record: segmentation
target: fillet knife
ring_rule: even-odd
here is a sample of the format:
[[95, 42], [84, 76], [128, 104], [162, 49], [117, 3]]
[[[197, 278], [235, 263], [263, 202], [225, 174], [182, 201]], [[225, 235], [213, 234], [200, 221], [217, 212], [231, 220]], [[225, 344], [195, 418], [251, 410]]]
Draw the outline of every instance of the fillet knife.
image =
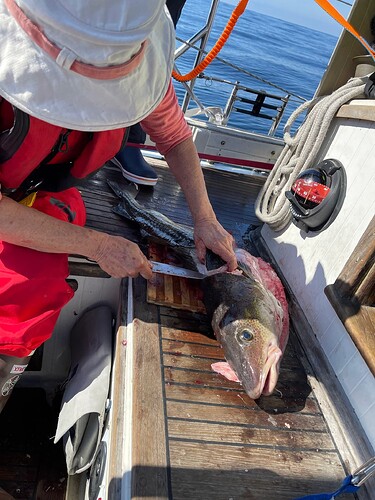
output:
[[198, 279], [202, 279], [208, 276], [207, 274], [204, 274], [198, 271], [191, 270], [170, 264], [162, 263], [160, 262], [150, 261], [152, 265], [152, 272], [168, 275], [178, 276], [180, 277]]
[[152, 271], [156, 273], [188, 278], [197, 279], [203, 279], [210, 276], [228, 271], [226, 265], [223, 266], [216, 269], [213, 269], [208, 271], [205, 265], [200, 265], [202, 270], [198, 271], [186, 269], [176, 265], [163, 263], [154, 261], [149, 261], [152, 265]]

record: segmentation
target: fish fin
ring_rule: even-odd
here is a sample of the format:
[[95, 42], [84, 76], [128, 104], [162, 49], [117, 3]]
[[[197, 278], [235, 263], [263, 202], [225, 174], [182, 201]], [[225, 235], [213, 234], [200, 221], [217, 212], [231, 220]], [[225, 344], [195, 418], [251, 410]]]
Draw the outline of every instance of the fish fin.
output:
[[137, 195], [139, 191], [138, 192], [138, 187], [136, 184], [132, 183], [122, 185], [115, 181], [107, 180], [108, 185], [116, 195], [116, 196], [120, 198], [120, 199], [127, 200], [129, 196], [134, 199]]
[[240, 381], [237, 376], [237, 375], [234, 371], [230, 366], [228, 362], [219, 362], [211, 364], [211, 367], [214, 372], [219, 374], [223, 376], [228, 380], [236, 382], [240, 382]]
[[111, 210], [118, 215], [127, 219], [134, 222], [134, 220], [132, 216], [128, 211], [126, 206], [125, 203], [121, 202], [114, 206], [113, 206]]

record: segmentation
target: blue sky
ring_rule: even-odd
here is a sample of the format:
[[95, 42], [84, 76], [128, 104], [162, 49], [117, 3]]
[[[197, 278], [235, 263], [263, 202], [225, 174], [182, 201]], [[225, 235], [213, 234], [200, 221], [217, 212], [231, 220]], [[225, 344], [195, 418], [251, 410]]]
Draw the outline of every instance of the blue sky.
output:
[[[248, 9], [252, 10], [297, 24], [303, 25], [313, 29], [334, 35], [338, 35], [341, 31], [341, 26], [335, 21], [313, 0], [249, 0]], [[350, 7], [343, 3], [336, 0], [330, 0], [332, 4], [346, 19], [349, 12]], [[238, 4], [237, 0], [223, 0], [233, 5]], [[355, 0], [344, 0], [351, 4]]]

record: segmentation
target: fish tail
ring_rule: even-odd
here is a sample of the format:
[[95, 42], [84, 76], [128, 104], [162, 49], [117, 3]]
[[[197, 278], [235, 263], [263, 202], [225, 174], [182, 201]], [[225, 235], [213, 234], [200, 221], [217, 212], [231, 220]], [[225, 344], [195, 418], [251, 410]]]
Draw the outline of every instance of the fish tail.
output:
[[123, 186], [116, 182], [115, 181], [107, 180], [108, 185], [116, 195], [116, 196], [122, 200], [129, 202], [135, 201], [135, 198], [138, 193], [138, 189], [134, 184], [132, 185]]
[[142, 213], [144, 209], [135, 199], [135, 197], [138, 193], [138, 190], [134, 191], [134, 189], [129, 186], [123, 187], [115, 181], [107, 180], [109, 186], [118, 197], [122, 201], [116, 206], [112, 210], [116, 213], [125, 217], [130, 220], [135, 221], [138, 215]]

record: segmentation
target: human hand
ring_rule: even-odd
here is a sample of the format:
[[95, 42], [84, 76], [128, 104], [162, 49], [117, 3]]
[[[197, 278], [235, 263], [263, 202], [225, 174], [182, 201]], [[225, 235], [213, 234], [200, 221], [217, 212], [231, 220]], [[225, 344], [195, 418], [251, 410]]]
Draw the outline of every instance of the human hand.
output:
[[237, 260], [234, 252], [235, 242], [233, 238], [221, 225], [216, 218], [211, 218], [209, 219], [203, 219], [196, 221], [194, 229], [194, 237], [198, 259], [203, 263], [205, 262], [206, 252], [207, 248], [214, 252], [227, 262], [227, 268], [230, 273], [237, 268]]
[[113, 277], [117, 278], [128, 277], [136, 277], [140, 275], [146, 279], [152, 279], [152, 266], [140, 249], [138, 245], [122, 237], [105, 234], [101, 233], [102, 238], [96, 252], [92, 257], [99, 265], [103, 270]]

